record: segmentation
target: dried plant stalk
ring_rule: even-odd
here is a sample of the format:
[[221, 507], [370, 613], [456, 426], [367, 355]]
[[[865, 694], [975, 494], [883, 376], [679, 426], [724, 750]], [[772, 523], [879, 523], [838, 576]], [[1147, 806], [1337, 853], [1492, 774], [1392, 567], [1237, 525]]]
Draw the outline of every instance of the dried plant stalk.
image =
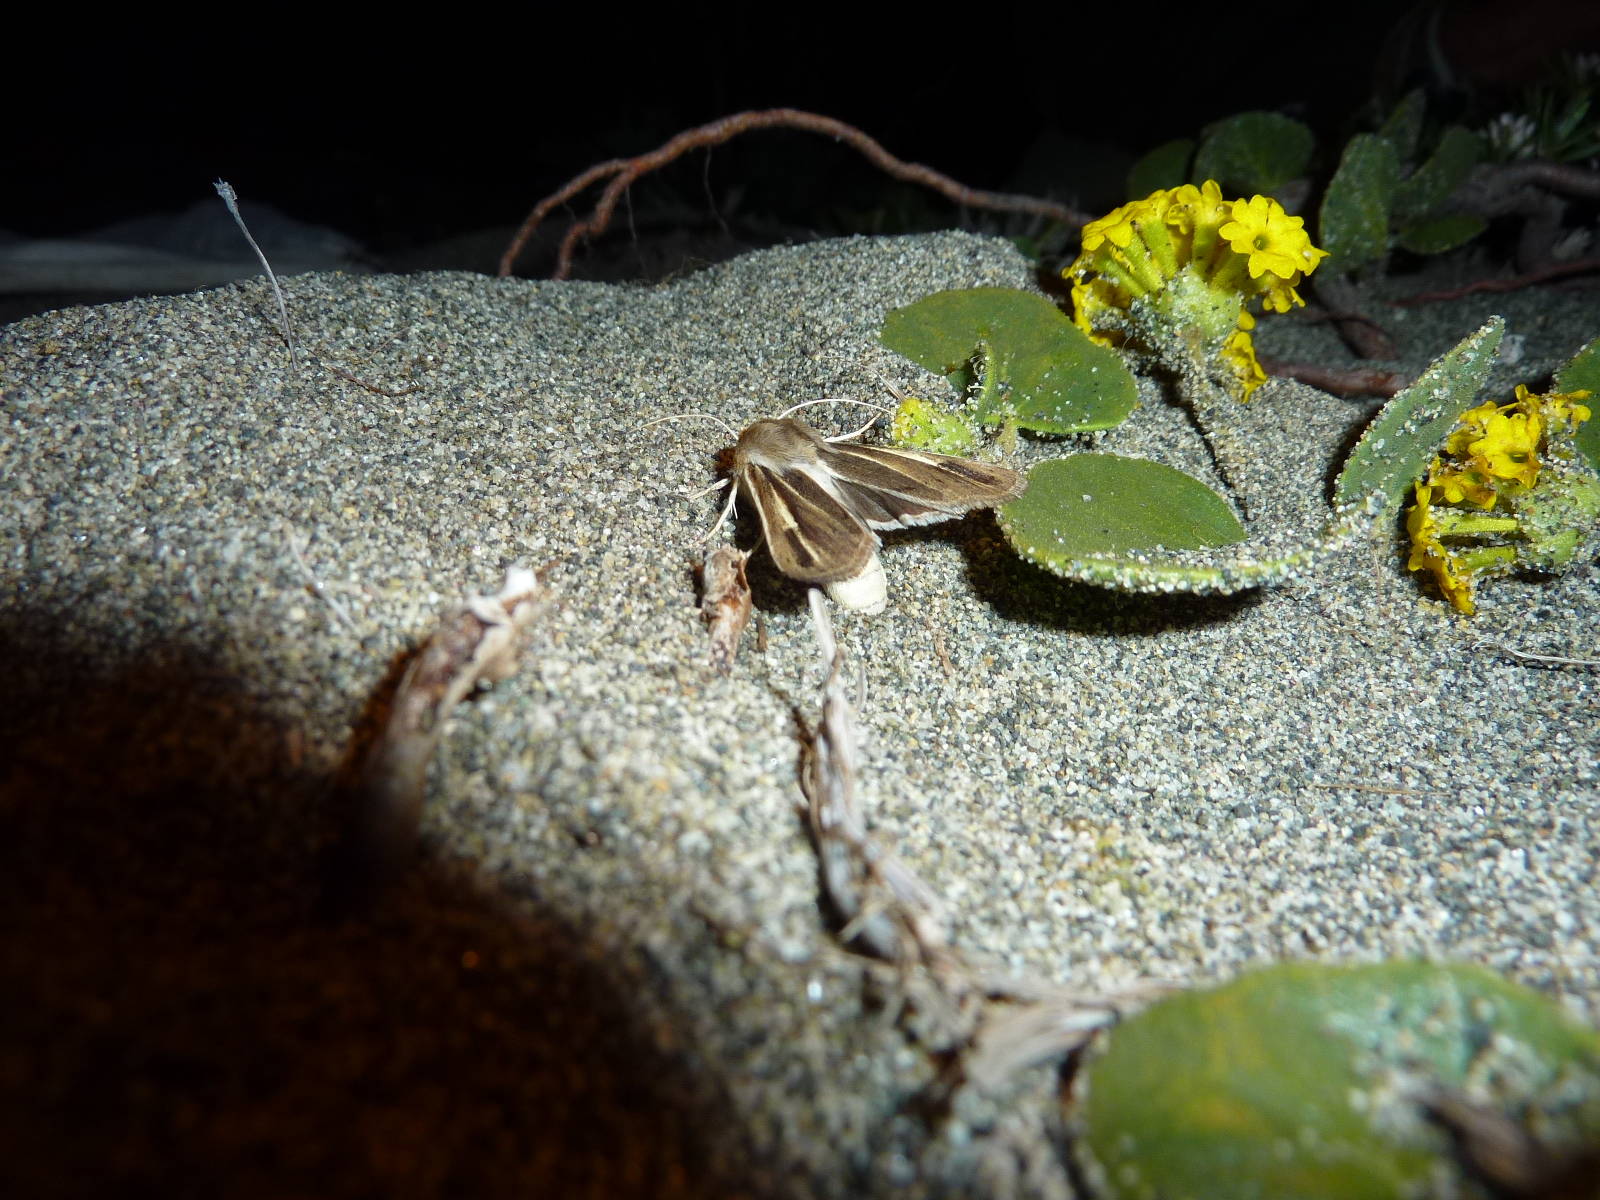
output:
[[725, 674], [731, 670], [741, 636], [752, 615], [752, 598], [745, 572], [748, 554], [728, 544], [713, 549], [702, 565], [702, 614], [708, 625], [710, 637], [710, 658], [712, 667]]
[[937, 895], [912, 870], [868, 835], [856, 789], [860, 753], [854, 718], [840, 679], [842, 656], [837, 649], [822, 593], [813, 587], [808, 594], [815, 631], [828, 676], [824, 691], [823, 712], [802, 777], [813, 835], [821, 863], [823, 885], [831, 904], [844, 923], [840, 939], [857, 942], [872, 955], [897, 964], [921, 963], [946, 984], [955, 985], [965, 974], [944, 933]]
[[1146, 982], [1109, 994], [1086, 993], [1042, 981], [1003, 974], [950, 944], [937, 894], [900, 859], [869, 835], [856, 789], [861, 761], [854, 717], [840, 679], [841, 660], [821, 592], [812, 588], [808, 595], [816, 636], [827, 673], [821, 717], [801, 776], [826, 895], [842, 923], [838, 937], [899, 968], [923, 966], [944, 1006], [944, 1033], [956, 1050], [940, 1086], [947, 1100], [963, 1087], [993, 1091], [1021, 1071], [1081, 1049], [1097, 1034], [1174, 987], [1163, 982]]

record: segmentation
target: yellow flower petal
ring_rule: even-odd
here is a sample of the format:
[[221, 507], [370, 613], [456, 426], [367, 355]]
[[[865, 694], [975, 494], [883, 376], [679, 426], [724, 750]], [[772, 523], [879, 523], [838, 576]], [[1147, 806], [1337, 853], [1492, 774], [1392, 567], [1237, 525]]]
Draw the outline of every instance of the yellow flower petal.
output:
[[[1269, 273], [1287, 281], [1307, 266], [1310, 243], [1301, 218], [1289, 216], [1275, 200], [1258, 194], [1248, 200], [1235, 200], [1231, 207], [1231, 220], [1221, 226], [1219, 232], [1235, 252], [1248, 258], [1250, 277], [1256, 278]], [[1316, 261], [1313, 256], [1310, 260], [1312, 267]]]

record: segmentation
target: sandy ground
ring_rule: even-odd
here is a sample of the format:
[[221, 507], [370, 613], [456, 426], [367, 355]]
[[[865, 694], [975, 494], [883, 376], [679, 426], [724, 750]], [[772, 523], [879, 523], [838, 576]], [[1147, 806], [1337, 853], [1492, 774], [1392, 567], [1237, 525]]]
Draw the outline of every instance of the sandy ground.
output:
[[[1029, 266], [1002, 241], [953, 235], [829, 242], [757, 253], [657, 288], [503, 281], [463, 274], [295, 277], [286, 286], [307, 365], [291, 371], [266, 284], [46, 314], [0, 330], [5, 546], [0, 622], [6, 656], [0, 1096], [22, 1195], [99, 1195], [143, 1185], [173, 1196], [716, 1195], [1070, 1194], [1051, 1066], [935, 1113], [940, 1050], [893, 976], [840, 948], [819, 899], [816, 856], [797, 810], [801, 733], [816, 720], [821, 676], [801, 590], [752, 561], [759, 625], [727, 678], [709, 671], [692, 567], [718, 501], [682, 495], [710, 481], [724, 432], [702, 419], [644, 428], [663, 414], [707, 413], [737, 426], [805, 398], [881, 398], [880, 378], [935, 396], [945, 386], [876, 344], [885, 311], [944, 287], [1030, 284]], [[986, 515], [886, 539], [890, 611], [835, 620], [862, 694], [863, 795], [874, 831], [938, 890], [954, 945], [1035, 979], [1095, 990], [1153, 978], [1202, 982], [1283, 958], [1349, 961], [1413, 954], [1486, 963], [1600, 1020], [1600, 746], [1594, 673], [1521, 664], [1481, 642], [1580, 656], [1600, 646], [1600, 579], [1590, 565], [1554, 582], [1492, 583], [1470, 623], [1419, 589], [1387, 542], [1362, 541], [1294, 585], [1219, 598], [1129, 597], [1061, 581], [1019, 561]], [[461, 595], [494, 590], [513, 563], [549, 567], [519, 673], [456, 713], [433, 769], [418, 870], [365, 912], [328, 913], [329, 852], [344, 815], [330, 776], [398, 660]], [[1411, 373], [1499, 311], [1513, 336], [1494, 388], [1539, 378], [1593, 336], [1594, 290], [1482, 296], [1390, 313]], [[1309, 520], [1370, 405], [1274, 381], [1241, 417], [1261, 490]], [[1206, 469], [1187, 418], [1147, 386], [1144, 406], [1104, 446]], [[1277, 319], [1261, 333], [1266, 354], [1348, 362], [1328, 327]], [[817, 425], [845, 429], [849, 414], [820, 410]]]

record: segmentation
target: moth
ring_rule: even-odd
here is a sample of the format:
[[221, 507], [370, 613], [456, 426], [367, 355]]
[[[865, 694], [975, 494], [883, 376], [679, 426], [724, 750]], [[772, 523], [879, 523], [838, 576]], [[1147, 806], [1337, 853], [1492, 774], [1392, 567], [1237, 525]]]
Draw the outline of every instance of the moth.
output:
[[746, 427], [723, 457], [731, 479], [754, 507], [771, 555], [780, 572], [803, 583], [822, 585], [840, 606], [873, 614], [884, 610], [887, 584], [878, 554], [880, 540], [874, 530], [917, 526], [956, 517], [975, 509], [996, 506], [1021, 496], [1027, 479], [1020, 471], [958, 457], [828, 439], [792, 416], [760, 420]]

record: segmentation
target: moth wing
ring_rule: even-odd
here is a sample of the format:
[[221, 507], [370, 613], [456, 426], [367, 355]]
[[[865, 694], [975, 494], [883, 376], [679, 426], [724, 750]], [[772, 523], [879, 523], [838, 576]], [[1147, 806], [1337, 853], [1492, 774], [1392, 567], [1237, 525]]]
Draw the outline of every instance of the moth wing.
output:
[[823, 459], [844, 502], [872, 528], [904, 527], [937, 522], [974, 509], [999, 505], [1022, 495], [1027, 479], [1020, 471], [959, 457], [883, 447], [829, 443]]
[[776, 468], [755, 465], [746, 468], [741, 476], [757, 512], [769, 550], [780, 572], [801, 582], [827, 584], [856, 578], [866, 571], [876, 555], [878, 540], [871, 530], [805, 468], [800, 466]]

